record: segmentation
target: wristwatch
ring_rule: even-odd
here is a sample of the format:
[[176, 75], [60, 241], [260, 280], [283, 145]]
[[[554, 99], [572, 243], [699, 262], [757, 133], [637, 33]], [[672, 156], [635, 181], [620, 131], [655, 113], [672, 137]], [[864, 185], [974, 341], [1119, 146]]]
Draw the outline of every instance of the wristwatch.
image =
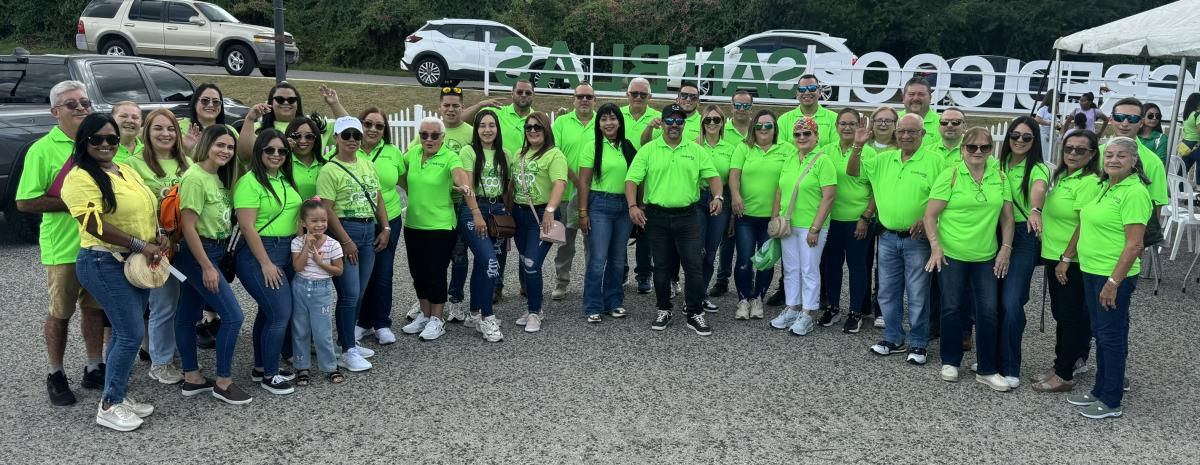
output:
[[717, 195], [713, 197], [713, 200], [717, 200], [722, 202], [725, 200], [723, 196], [721, 195]]
[[1060, 257], [1060, 261], [1064, 263], [1068, 263], [1068, 264], [1072, 262], [1072, 260], [1071, 258], [1064, 255], [1061, 255]]
[[556, 209], [555, 207], [546, 207], [545, 210], [548, 213], [552, 213], [557, 210]]

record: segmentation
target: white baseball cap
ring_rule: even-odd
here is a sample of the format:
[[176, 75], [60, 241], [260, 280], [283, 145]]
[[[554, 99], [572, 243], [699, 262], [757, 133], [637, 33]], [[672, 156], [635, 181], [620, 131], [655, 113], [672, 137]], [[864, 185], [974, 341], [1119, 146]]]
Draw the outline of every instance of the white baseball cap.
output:
[[347, 129], [355, 129], [362, 133], [363, 129], [361, 122], [357, 118], [350, 116], [341, 116], [335, 121], [334, 130], [334, 134], [340, 134]]

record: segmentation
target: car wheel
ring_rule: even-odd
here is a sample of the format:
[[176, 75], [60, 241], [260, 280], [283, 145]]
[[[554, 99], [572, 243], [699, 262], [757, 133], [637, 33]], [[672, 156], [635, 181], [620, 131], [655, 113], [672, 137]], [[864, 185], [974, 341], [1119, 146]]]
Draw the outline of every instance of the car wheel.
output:
[[117, 38], [106, 40], [99, 48], [99, 53], [104, 55], [115, 56], [134, 56], [133, 49], [125, 40]]
[[821, 101], [831, 101], [834, 99], [837, 92], [837, 88], [827, 84], [820, 84]]
[[7, 230], [12, 237], [24, 243], [28, 243], [37, 244], [39, 237], [39, 230], [41, 215], [37, 214], [30, 214], [18, 212], [14, 203], [7, 206], [4, 210], [5, 221]]
[[222, 60], [225, 69], [230, 75], [241, 76], [247, 76], [254, 70], [257, 64], [257, 58], [249, 48], [243, 45], [238, 44], [228, 48]]
[[434, 57], [424, 57], [416, 62], [414, 66], [415, 74], [418, 81], [421, 85], [428, 87], [436, 86], [442, 83], [446, 76], [446, 66], [442, 60]]
[[699, 81], [697, 84], [698, 93], [702, 96], [706, 96], [710, 94], [712, 90], [712, 83], [709, 81]]

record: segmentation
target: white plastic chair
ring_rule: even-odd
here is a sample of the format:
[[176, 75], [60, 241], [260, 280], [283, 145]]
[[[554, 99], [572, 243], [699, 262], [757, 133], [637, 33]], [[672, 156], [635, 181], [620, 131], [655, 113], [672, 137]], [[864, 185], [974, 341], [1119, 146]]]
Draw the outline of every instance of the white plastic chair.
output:
[[[1184, 177], [1168, 173], [1168, 185], [1170, 196], [1170, 205], [1164, 206], [1164, 215], [1167, 219], [1163, 232], [1165, 242], [1171, 240], [1172, 245], [1169, 260], [1175, 260], [1184, 234], [1188, 235], [1189, 251], [1194, 251], [1197, 238], [1197, 227], [1200, 227], [1200, 214], [1197, 214], [1196, 201], [1191, 185]], [[1173, 229], [1175, 236], [1172, 241], [1170, 238]]]
[[1170, 155], [1168, 158], [1167, 174], [1180, 176], [1186, 178], [1186, 173], [1187, 171], [1185, 162], [1178, 155]]

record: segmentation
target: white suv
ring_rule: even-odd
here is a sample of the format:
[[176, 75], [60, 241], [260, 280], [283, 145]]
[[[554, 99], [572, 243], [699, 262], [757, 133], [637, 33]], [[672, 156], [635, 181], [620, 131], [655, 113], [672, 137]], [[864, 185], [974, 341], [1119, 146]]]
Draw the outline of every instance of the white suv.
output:
[[[763, 75], [769, 77], [791, 65], [785, 63], [773, 65], [764, 62], [775, 51], [786, 48], [797, 50], [802, 53], [806, 53], [810, 45], [815, 46], [815, 52], [819, 56], [836, 54], [847, 62], [855, 61], [857, 57], [845, 44], [846, 39], [831, 36], [824, 32], [800, 30], [769, 30], [761, 33], [749, 35], [724, 46], [725, 57], [724, 78], [729, 79], [733, 77], [733, 73], [740, 62], [743, 51], [754, 50], [762, 61]], [[678, 54], [668, 58], [668, 88], [677, 89], [682, 81], [690, 78], [683, 74], [687, 68], [687, 54]], [[710, 52], [697, 53], [696, 60], [702, 62], [707, 60]], [[700, 92], [707, 93], [709, 87], [706, 83], [700, 82]], [[694, 76], [689, 79], [695, 81]]]
[[[518, 56], [515, 51], [495, 52], [495, 45], [506, 38], [516, 37], [530, 44], [533, 56], [528, 69], [542, 68], [550, 52], [550, 48], [537, 45], [521, 33], [502, 23], [487, 20], [465, 19], [429, 20], [419, 29], [407, 37], [401, 69], [414, 71], [418, 81], [425, 86], [438, 86], [449, 80], [482, 79], [486, 60], [487, 64], [493, 68], [502, 61]], [[584, 65], [578, 57], [572, 54], [571, 59], [577, 72], [577, 80], [582, 81], [586, 75]], [[535, 85], [539, 75], [535, 72], [533, 78]]]

